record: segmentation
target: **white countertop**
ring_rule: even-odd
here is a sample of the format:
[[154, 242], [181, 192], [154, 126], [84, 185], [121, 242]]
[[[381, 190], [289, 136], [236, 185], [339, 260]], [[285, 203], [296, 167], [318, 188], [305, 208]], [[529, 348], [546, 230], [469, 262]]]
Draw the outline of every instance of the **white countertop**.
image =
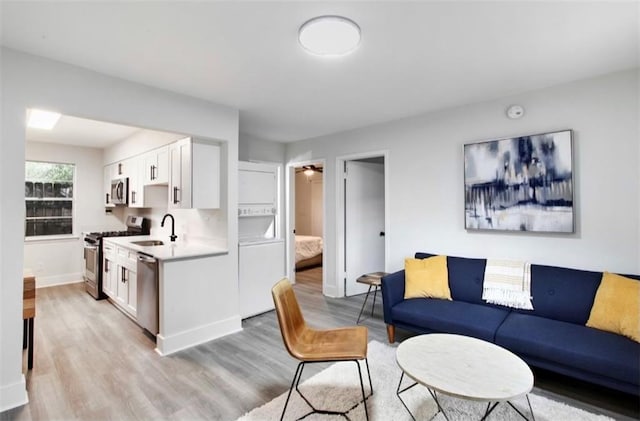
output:
[[[142, 235], [140, 236], [118, 237], [108, 237], [103, 240], [124, 247], [134, 251], [141, 252], [154, 257], [159, 260], [164, 260], [164, 261], [221, 255], [228, 253], [228, 249], [219, 245], [214, 241], [208, 241], [204, 240], [198, 241], [180, 241], [172, 242], [167, 238], [162, 238], [158, 236]], [[162, 241], [165, 245], [155, 246], [142, 246], [131, 243], [137, 241], [146, 241], [148, 240], [157, 240]]]

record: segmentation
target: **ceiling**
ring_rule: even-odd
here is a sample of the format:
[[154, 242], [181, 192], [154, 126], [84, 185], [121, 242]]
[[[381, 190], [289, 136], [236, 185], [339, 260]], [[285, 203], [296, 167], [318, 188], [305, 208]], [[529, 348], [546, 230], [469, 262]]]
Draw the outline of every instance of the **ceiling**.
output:
[[142, 129], [134, 127], [126, 126], [63, 115], [58, 121], [54, 129], [50, 130], [35, 129], [27, 126], [25, 138], [29, 141], [33, 141], [71, 145], [80, 146], [87, 146], [99, 148], [105, 148], [140, 132]]
[[[2, 45], [65, 62], [114, 76], [238, 108], [240, 110], [240, 132], [264, 139], [286, 142], [309, 138], [460, 105], [479, 102], [638, 66], [639, 51], [639, 3], [635, 1], [609, 2], [496, 1], [354, 2], [315, 2], [229, 1], [107, 2], [97, 1], [67, 2], [1, 1]], [[362, 44], [352, 55], [326, 60], [306, 53], [297, 43], [297, 28], [311, 17], [325, 14], [343, 15], [356, 21], [362, 29]]]

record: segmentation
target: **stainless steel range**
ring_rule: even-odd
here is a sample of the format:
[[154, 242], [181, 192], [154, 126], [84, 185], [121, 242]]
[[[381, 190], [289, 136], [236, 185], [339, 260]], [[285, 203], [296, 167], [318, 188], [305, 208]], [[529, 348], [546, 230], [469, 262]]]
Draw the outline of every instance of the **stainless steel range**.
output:
[[102, 254], [102, 239], [105, 237], [113, 237], [143, 235], [149, 235], [149, 221], [147, 218], [135, 216], [128, 216], [126, 222], [127, 230], [121, 231], [92, 232], [84, 235], [84, 264], [83, 275], [85, 282], [86, 291], [96, 299], [102, 299], [107, 297], [102, 290], [102, 270], [104, 260]]

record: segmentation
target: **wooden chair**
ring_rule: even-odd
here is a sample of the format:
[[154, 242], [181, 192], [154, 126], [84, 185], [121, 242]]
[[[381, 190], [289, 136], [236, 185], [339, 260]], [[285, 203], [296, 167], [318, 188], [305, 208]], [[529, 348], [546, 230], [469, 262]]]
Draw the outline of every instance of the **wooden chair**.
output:
[[[336, 415], [340, 415], [348, 419], [346, 413], [363, 402], [366, 418], [369, 419], [366, 401], [373, 393], [371, 380], [367, 357], [367, 341], [368, 331], [366, 327], [360, 326], [322, 330], [313, 329], [307, 326], [290, 282], [285, 278], [274, 285], [272, 292], [279, 324], [285, 346], [290, 355], [300, 361], [297, 367], [280, 419], [282, 421], [292, 392], [294, 388], [298, 393], [313, 410], [300, 419], [314, 413]], [[358, 370], [363, 400], [358, 402], [346, 412], [341, 412], [316, 409], [298, 388], [305, 363], [333, 362], [337, 361], [352, 361], [356, 363]], [[365, 360], [370, 387], [370, 396], [365, 396], [364, 384], [359, 360]]]

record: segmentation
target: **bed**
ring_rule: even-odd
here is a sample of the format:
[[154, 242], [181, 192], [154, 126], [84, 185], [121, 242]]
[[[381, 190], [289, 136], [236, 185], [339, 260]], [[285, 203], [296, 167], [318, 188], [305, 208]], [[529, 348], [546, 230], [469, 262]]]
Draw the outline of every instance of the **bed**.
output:
[[295, 238], [296, 245], [295, 254], [295, 266], [296, 270], [304, 269], [322, 265], [323, 242], [322, 237], [302, 235], [296, 235]]

